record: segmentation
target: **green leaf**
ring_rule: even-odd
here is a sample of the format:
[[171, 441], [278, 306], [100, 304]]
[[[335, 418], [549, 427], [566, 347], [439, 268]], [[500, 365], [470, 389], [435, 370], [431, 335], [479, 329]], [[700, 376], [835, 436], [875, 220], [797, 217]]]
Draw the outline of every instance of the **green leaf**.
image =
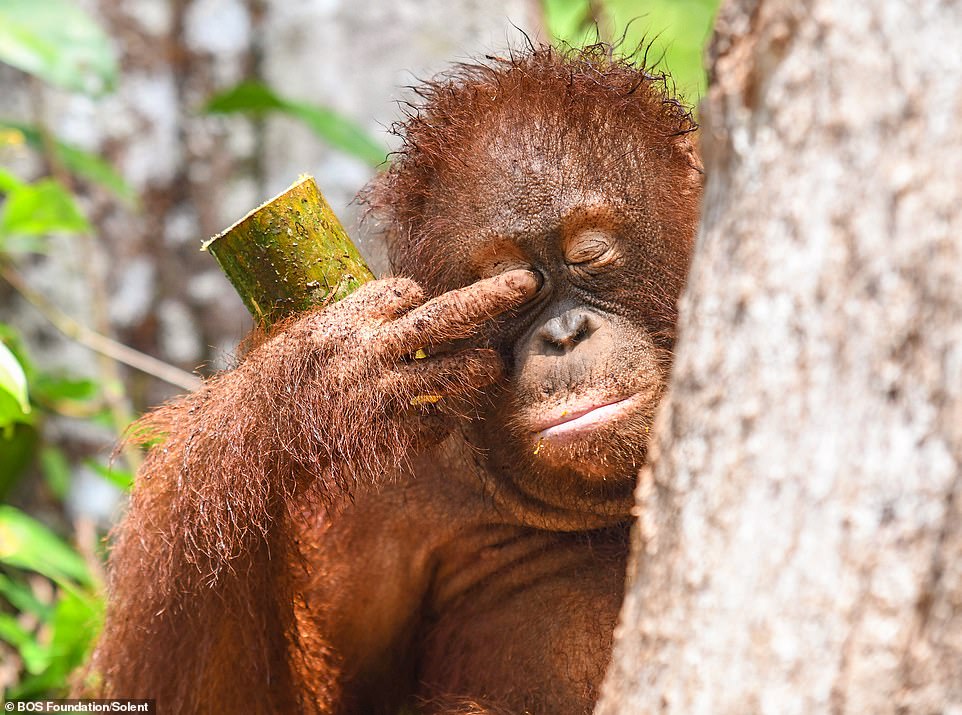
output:
[[5, 119], [0, 119], [0, 129], [19, 132], [25, 142], [38, 152], [53, 151], [56, 159], [68, 170], [75, 175], [102, 186], [129, 203], [135, 203], [136, 193], [113, 167], [102, 158], [71, 144], [55, 139], [51, 141], [49, 147], [45, 144], [43, 133], [37, 127]]
[[88, 592], [62, 592], [54, 609], [53, 616], [49, 623], [52, 629], [49, 647], [53, 663], [64, 678], [83, 662], [89, 648], [100, 629], [102, 620], [102, 601]]
[[110, 483], [125, 491], [129, 491], [134, 483], [134, 473], [128, 470], [118, 469], [111, 466], [100, 464], [92, 460], [85, 460], [85, 464], [95, 471], [103, 478]]
[[55, 141], [54, 146], [60, 160], [66, 168], [74, 174], [104, 187], [112, 192], [119, 198], [132, 204], [136, 201], [136, 192], [111, 165], [100, 157], [77, 147], [60, 141]]
[[21, 188], [25, 185], [21, 180], [11, 173], [0, 167], [0, 192], [5, 193], [10, 193]]
[[[35, 420], [23, 417], [14, 424], [7, 426], [5, 430], [0, 430], [0, 503], [4, 500], [23, 475], [26, 470], [34, 461], [40, 439], [39, 433], [35, 425], [30, 423]], [[4, 394], [0, 400], [5, 401], [9, 400], [9, 404], [15, 411], [19, 412], [19, 407], [14, 406], [12, 398]], [[1, 414], [4, 407], [0, 407]]]
[[38, 644], [31, 633], [22, 627], [14, 617], [8, 614], [0, 613], [0, 638], [16, 648], [22, 658], [26, 671], [32, 674], [41, 673], [49, 663], [49, 653], [47, 649]]
[[26, 376], [18, 360], [5, 344], [0, 343], [0, 392], [4, 392], [13, 397], [22, 414], [30, 413], [30, 405], [28, 397]]
[[13, 235], [38, 236], [53, 233], [85, 233], [91, 230], [90, 225], [69, 192], [53, 179], [43, 179], [33, 184], [25, 185], [9, 194], [0, 214], [0, 236]]
[[33, 423], [35, 413], [25, 414], [20, 407], [17, 401], [10, 393], [0, 390], [0, 444], [6, 444], [11, 440], [15, 439], [17, 425], [23, 423]]
[[22, 338], [17, 330], [11, 325], [0, 321], [0, 343], [4, 343], [17, 360], [28, 377], [28, 383], [32, 383], [32, 378], [35, 368], [29, 359], [26, 347]]
[[30, 387], [34, 402], [55, 410], [59, 408], [63, 402], [84, 405], [97, 400], [100, 395], [100, 386], [96, 381], [86, 378], [77, 378], [61, 375], [41, 372], [30, 375]]
[[51, 490], [61, 501], [65, 498], [70, 486], [71, 472], [69, 463], [62, 450], [52, 447], [45, 447], [40, 453], [40, 463], [44, 478]]
[[332, 146], [360, 159], [373, 166], [377, 166], [385, 161], [387, 152], [385, 148], [377, 142], [364, 130], [353, 121], [328, 108], [291, 102], [287, 110], [290, 115], [301, 120], [319, 137]]
[[0, 572], [0, 596], [4, 597], [15, 610], [33, 614], [46, 621], [52, 612], [52, 607], [38, 599], [27, 583], [20, 580], [16, 580]]
[[591, 29], [592, 7], [590, 0], [543, 0], [543, 8], [546, 25], [550, 35], [557, 40], [576, 46], [580, 46], [585, 38], [585, 34]]
[[72, 582], [90, 586], [94, 581], [86, 564], [79, 554], [41, 523], [15, 508], [7, 505], [0, 505], [0, 563], [37, 572], [53, 580], [63, 587], [73, 588]]
[[704, 94], [707, 83], [704, 67], [704, 48], [710, 36], [714, 17], [720, 0], [609, 0], [605, 0], [605, 8], [617, 37], [628, 27], [623, 48], [626, 52], [639, 45], [651, 44], [647, 59], [650, 64], [663, 57], [658, 69], [668, 71], [680, 95], [690, 102], [695, 102]]
[[264, 84], [252, 81], [244, 81], [233, 87], [217, 94], [210, 98], [204, 108], [205, 113], [220, 114], [243, 112], [254, 113], [286, 109], [287, 103]]
[[383, 163], [386, 157], [386, 149], [354, 121], [327, 107], [291, 100], [278, 95], [269, 87], [259, 82], [245, 81], [211, 98], [204, 107], [205, 112], [215, 114], [245, 113], [261, 115], [271, 112], [278, 112], [300, 120], [320, 138], [333, 147], [375, 166]]
[[39, 626], [29, 629], [24, 627], [15, 616], [0, 612], [0, 639], [12, 644], [21, 655], [27, 675], [7, 690], [6, 697], [14, 699], [44, 696], [48, 697], [64, 690], [70, 673], [85, 661], [96, 636], [102, 626], [104, 605], [103, 598], [94, 590], [65, 589], [58, 592], [55, 603], [51, 605], [40, 602], [25, 584], [6, 577], [0, 572], [0, 593], [19, 611], [30, 613], [39, 617]]
[[66, 89], [91, 94], [101, 94], [112, 89], [116, 83], [117, 65], [110, 39], [90, 16], [75, 3], [68, 0], [1, 0], [0, 5], [0, 60]]

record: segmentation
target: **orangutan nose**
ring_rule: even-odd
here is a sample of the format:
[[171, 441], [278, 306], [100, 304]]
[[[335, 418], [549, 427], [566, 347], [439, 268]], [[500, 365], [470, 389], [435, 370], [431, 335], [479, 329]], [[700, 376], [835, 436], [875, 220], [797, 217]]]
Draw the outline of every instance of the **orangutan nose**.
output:
[[586, 340], [597, 328], [597, 324], [591, 313], [583, 308], [572, 308], [557, 316], [548, 320], [540, 329], [537, 334], [538, 340], [546, 354], [563, 354], [571, 351], [580, 343]]

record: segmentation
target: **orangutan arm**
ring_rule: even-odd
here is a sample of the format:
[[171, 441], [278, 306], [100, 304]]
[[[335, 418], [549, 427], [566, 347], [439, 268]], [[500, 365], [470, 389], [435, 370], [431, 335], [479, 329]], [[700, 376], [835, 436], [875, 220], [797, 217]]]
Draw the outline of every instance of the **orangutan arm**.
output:
[[319, 635], [300, 628], [303, 616], [324, 606], [306, 603], [296, 589], [306, 567], [297, 549], [298, 514], [310, 502], [334, 507], [361, 485], [367, 485], [431, 441], [442, 438], [450, 418], [439, 419], [437, 408], [416, 398], [440, 394], [456, 400], [477, 392], [500, 375], [500, 361], [491, 350], [469, 349], [413, 362], [407, 358], [415, 349], [469, 336], [486, 320], [525, 301], [537, 287], [533, 274], [516, 270], [425, 302], [417, 285], [405, 279], [372, 282], [342, 302], [295, 319], [254, 349], [237, 368], [207, 381], [201, 389], [144, 417], [135, 433], [156, 440], [139, 473], [128, 514], [116, 532], [110, 555], [109, 604], [105, 628], [88, 671], [95, 691], [105, 696], [156, 698], [164, 712], [332, 712], [336, 702], [334, 666]]

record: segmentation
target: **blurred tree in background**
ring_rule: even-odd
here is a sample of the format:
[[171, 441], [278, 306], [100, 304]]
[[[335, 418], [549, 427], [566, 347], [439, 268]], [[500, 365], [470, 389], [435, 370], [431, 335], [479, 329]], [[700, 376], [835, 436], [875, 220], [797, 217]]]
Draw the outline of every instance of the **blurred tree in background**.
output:
[[[397, 73], [415, 63], [419, 71], [520, 41], [509, 17], [528, 35], [576, 45], [596, 40], [621, 41], [621, 52], [641, 51], [658, 70], [670, 72], [682, 97], [696, 102], [706, 87], [701, 58], [717, 0], [544, 0], [537, 13], [513, 0], [472, 15], [467, 3], [406, 0], [392, 5], [408, 12], [406, 24], [393, 21], [376, 2], [338, 10], [324, 29], [329, 52], [301, 30], [307, 22], [296, 12], [326, 12], [261, 0], [193, 1], [175, 10], [160, 0], [139, 0], [122, 9], [108, 0], [98, 4], [96, 18], [71, 0], [0, 0], [0, 690], [8, 699], [63, 694], [70, 673], [82, 662], [101, 620], [103, 539], [119, 493], [129, 488], [140, 457], [131, 449], [109, 456], [132, 418], [153, 403], [199, 384], [197, 375], [228, 364], [218, 354], [229, 351], [248, 325], [242, 307], [209, 258], [196, 253], [201, 242], [303, 171], [313, 171], [338, 210], [351, 214], [348, 199], [385, 158], [391, 139], [356, 99], [357, 87], [372, 84], [381, 104], [411, 79]], [[325, 68], [344, 58], [338, 47], [354, 53], [349, 61], [377, 69], [370, 77]], [[359, 233], [360, 244], [383, 269], [378, 244]], [[339, 89], [320, 102], [305, 81]], [[393, 55], [377, 45], [393, 31]], [[463, 28], [447, 20], [467, 16]], [[430, 18], [449, 34], [444, 40]]]

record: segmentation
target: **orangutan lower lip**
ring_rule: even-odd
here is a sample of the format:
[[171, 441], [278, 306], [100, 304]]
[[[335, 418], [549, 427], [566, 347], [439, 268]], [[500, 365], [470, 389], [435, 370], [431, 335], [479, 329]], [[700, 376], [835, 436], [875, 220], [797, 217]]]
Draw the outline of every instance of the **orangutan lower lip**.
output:
[[583, 406], [563, 411], [556, 417], [550, 419], [541, 425], [536, 430], [541, 438], [549, 438], [570, 433], [589, 431], [609, 421], [630, 408], [636, 395], [632, 395], [608, 403]]

